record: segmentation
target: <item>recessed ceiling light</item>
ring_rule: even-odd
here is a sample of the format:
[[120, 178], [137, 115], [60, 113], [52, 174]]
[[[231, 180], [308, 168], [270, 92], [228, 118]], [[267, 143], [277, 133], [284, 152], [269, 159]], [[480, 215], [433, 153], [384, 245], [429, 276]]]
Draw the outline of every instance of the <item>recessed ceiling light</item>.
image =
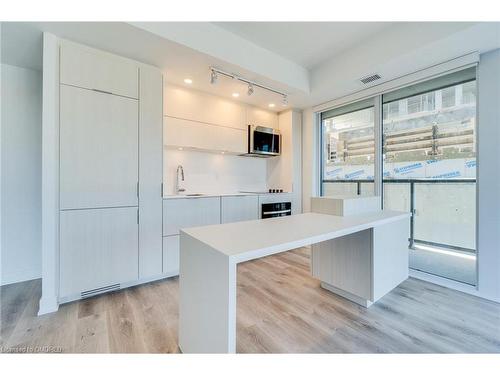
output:
[[232, 93], [232, 97], [236, 98], [239, 97], [239, 93]]
[[275, 106], [275, 104], [274, 103], [270, 103], [268, 106], [271, 108], [274, 108]]
[[192, 82], [192, 79], [189, 78], [185, 78], [184, 81], [184, 83], [188, 84], [192, 84], [193, 80]]
[[184, 149], [181, 147], [179, 147], [178, 150], [182, 151]]

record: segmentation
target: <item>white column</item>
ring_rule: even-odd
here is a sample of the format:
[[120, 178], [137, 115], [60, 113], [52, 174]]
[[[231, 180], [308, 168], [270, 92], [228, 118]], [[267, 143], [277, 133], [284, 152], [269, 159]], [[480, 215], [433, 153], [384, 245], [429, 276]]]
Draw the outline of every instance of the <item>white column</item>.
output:
[[42, 117], [42, 295], [39, 306], [39, 315], [57, 311], [58, 307], [59, 243], [59, 128], [58, 120], [59, 116], [59, 48], [57, 36], [44, 32], [43, 37], [43, 94]]
[[181, 231], [180, 240], [179, 310], [179, 347], [183, 353], [235, 353], [236, 349], [236, 264], [227, 256]]
[[478, 138], [477, 205], [477, 224], [478, 274], [478, 290], [479, 296], [500, 302], [500, 201], [498, 194], [500, 190], [500, 151], [500, 95], [500, 49], [481, 55], [478, 74]]

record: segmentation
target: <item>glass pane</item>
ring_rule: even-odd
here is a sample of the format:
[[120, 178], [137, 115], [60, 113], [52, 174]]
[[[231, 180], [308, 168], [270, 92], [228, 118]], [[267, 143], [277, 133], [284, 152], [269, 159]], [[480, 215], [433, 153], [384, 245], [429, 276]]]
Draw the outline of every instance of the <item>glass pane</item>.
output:
[[414, 210], [413, 229], [409, 231], [411, 239], [410, 267], [444, 277], [471, 284], [475, 283], [475, 263], [476, 239], [475, 226], [476, 210], [475, 201], [476, 191], [476, 81], [470, 81], [389, 102], [383, 105], [383, 154], [384, 208]]
[[360, 195], [366, 195], [371, 196], [375, 195], [374, 188], [374, 184], [373, 182], [369, 182], [363, 183], [365, 182], [361, 183], [360, 184]]
[[357, 183], [331, 183], [340, 180], [373, 180], [374, 172], [374, 108], [370, 107], [322, 120], [323, 160], [323, 169], [322, 173], [323, 181], [323, 195], [347, 194], [356, 195], [358, 191]]
[[253, 139], [254, 145], [254, 150], [257, 151], [279, 153], [279, 135], [274, 134], [260, 131], [255, 131]]
[[[411, 208], [411, 190], [410, 183], [402, 182], [394, 182], [386, 181], [383, 185], [383, 205], [384, 209], [397, 211], [410, 212]], [[409, 221], [408, 228], [408, 238], [410, 238], [410, 228], [411, 224]]]
[[476, 210], [475, 187], [475, 182], [468, 183], [419, 183], [415, 185], [415, 224], [414, 237], [416, 241], [422, 241], [456, 247], [464, 250], [475, 251], [475, 214]]

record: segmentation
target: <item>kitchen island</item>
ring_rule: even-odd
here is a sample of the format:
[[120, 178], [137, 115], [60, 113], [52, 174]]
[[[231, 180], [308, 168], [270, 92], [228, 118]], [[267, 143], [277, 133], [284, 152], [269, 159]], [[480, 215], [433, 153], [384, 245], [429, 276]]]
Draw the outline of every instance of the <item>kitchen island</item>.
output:
[[237, 264], [243, 262], [298, 248], [306, 245], [319, 244], [327, 246], [318, 252], [335, 251], [335, 247], [341, 246], [343, 251], [347, 251], [347, 257], [335, 260], [342, 263], [342, 278], [332, 285], [327, 281], [322, 283], [323, 287], [367, 307], [402, 282], [408, 277], [408, 246], [407, 239], [408, 213], [378, 210], [374, 212], [344, 216], [321, 213], [307, 213], [268, 219], [198, 227], [181, 230], [180, 245], [179, 348], [186, 353], [234, 353], [236, 348], [236, 286]]

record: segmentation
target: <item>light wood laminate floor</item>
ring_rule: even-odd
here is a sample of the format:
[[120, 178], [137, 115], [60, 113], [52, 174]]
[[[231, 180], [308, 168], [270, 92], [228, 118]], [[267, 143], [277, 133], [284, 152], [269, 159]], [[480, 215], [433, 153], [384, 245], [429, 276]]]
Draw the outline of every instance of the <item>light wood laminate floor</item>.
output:
[[[395, 352], [411, 353], [430, 352], [500, 352], [500, 305], [472, 296], [414, 279], [409, 279], [367, 310], [320, 288], [319, 282], [311, 277], [309, 271], [309, 250], [299, 249], [238, 265], [237, 351], [243, 353], [251, 352], [364, 353]], [[1, 287], [1, 330], [0, 349], [5, 352], [16, 350], [78, 352], [147, 352], [178, 353], [177, 340], [178, 310], [178, 279], [174, 278], [62, 305], [57, 313], [36, 317], [41, 290], [40, 279]]]

